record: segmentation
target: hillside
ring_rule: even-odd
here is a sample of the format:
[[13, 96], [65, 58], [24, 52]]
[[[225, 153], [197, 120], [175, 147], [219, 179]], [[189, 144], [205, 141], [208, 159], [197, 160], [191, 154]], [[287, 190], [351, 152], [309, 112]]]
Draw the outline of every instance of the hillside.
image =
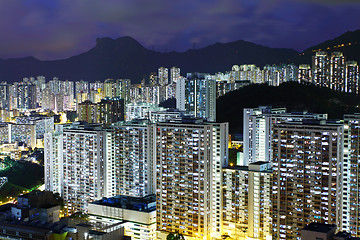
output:
[[349, 31], [336, 38], [323, 42], [307, 49], [293, 60], [298, 64], [306, 63], [311, 65], [311, 60], [316, 51], [324, 51], [331, 52], [338, 51], [343, 52], [347, 59], [348, 60], [354, 60], [360, 63], [360, 30], [355, 31]]
[[44, 167], [30, 162], [25, 161], [21, 161], [7, 160], [10, 161], [10, 166], [5, 169], [0, 170], [0, 176], [5, 176], [8, 178], [8, 182], [0, 189], [0, 201], [2, 202], [8, 200], [7, 197], [16, 197], [24, 191], [30, 191], [36, 188], [44, 183], [44, 178], [43, 180], [44, 172]]
[[95, 47], [84, 53], [66, 59], [51, 61], [41, 61], [33, 57], [29, 57], [18, 59], [12, 59], [0, 60], [0, 81], [6, 81], [10, 82], [19, 81], [24, 77], [43, 75], [48, 78], [57, 77], [63, 80], [69, 79], [75, 81], [83, 80], [91, 82], [98, 81], [103, 81], [108, 78], [130, 78], [133, 83], [140, 83], [141, 79], [148, 76], [152, 72], [156, 72], [159, 67], [164, 66], [169, 68], [175, 66], [180, 67], [183, 74], [190, 72], [204, 72], [211, 73], [229, 71], [234, 64], [242, 64], [251, 63], [260, 66], [268, 64], [275, 64], [286, 63], [299, 53], [291, 49], [279, 49], [266, 47], [241, 40], [229, 43], [218, 43], [199, 49], [189, 50], [185, 52], [171, 52], [165, 53], [152, 51], [144, 47], [134, 39], [130, 37], [123, 37], [118, 39], [104, 38], [97, 39]]
[[261, 85], [250, 85], [235, 91], [229, 93], [221, 97], [217, 101], [217, 122], [230, 122], [230, 133], [242, 133], [243, 129], [243, 108], [263, 106], [283, 107], [287, 107], [289, 112], [294, 112], [305, 111], [316, 113], [328, 113], [330, 119], [342, 119], [344, 113], [350, 113], [359, 112], [360, 96], [344, 93], [334, 91], [330, 89], [317, 87], [313, 85], [305, 85], [294, 82], [290, 82], [279, 85], [279, 87], [274, 87], [263, 84]]

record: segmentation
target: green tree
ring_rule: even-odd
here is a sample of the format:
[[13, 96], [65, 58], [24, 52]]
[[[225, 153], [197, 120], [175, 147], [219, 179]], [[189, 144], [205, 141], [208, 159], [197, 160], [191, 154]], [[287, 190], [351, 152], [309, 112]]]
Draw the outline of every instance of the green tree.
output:
[[185, 237], [181, 234], [178, 232], [174, 232], [176, 233], [170, 233], [167, 237], [166, 239], [169, 240], [185, 240]]

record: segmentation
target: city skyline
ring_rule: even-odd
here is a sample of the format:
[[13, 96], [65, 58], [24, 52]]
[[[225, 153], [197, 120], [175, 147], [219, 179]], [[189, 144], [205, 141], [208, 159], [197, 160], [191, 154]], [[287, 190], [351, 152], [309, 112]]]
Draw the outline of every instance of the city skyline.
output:
[[293, 0], [289, 1], [282, 0], [270, 1], [263, 0], [255, 1], [244, 0], [239, 2], [234, 0], [220, 1], [195, 1], [171, 2], [160, 0], [149, 2], [141, 0], [133, 1], [65, 1], [42, 1], [32, 2], [10, 1], [1, 2], [1, 12], [3, 19], [0, 28], [4, 33], [0, 47], [0, 58], [11, 58], [33, 56], [43, 60], [59, 59], [69, 57], [80, 53], [93, 47], [96, 38], [103, 37], [117, 38], [124, 36], [130, 36], [136, 39], [147, 48], [159, 51], [184, 51], [190, 49], [201, 48], [216, 42], [230, 42], [238, 40], [244, 40], [271, 47], [279, 47], [292, 48], [300, 51], [329, 39], [336, 37], [348, 31], [353, 31], [360, 28], [357, 20], [360, 4], [353, 0], [342, 1], [338, 0], [326, 1]]

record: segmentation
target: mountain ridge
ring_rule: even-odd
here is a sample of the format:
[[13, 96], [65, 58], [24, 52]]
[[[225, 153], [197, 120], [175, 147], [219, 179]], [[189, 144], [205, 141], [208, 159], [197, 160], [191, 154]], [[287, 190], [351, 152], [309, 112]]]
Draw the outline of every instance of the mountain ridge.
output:
[[211, 73], [229, 71], [234, 64], [255, 64], [259, 66], [263, 66], [267, 64], [273, 64], [288, 63], [298, 52], [292, 49], [272, 48], [241, 40], [228, 43], [217, 43], [198, 49], [192, 49], [182, 52], [157, 52], [146, 48], [133, 38], [128, 36], [124, 36], [116, 39], [106, 37], [96, 39], [96, 45], [92, 48], [85, 52], [68, 58], [55, 60], [41, 60], [30, 56], [22, 58], [0, 59], [0, 81], [5, 81], [10, 82], [19, 81], [24, 77], [44, 75], [48, 79], [54, 77], [58, 77], [63, 80], [68, 79], [74, 81], [85, 80], [90, 82], [99, 81], [103, 81], [108, 78], [130, 78], [134, 83], [138, 83], [152, 72], [156, 72], [158, 68], [162, 66], [167, 67], [175, 66], [180, 67], [183, 74], [187, 72], [206, 72]]
[[354, 31], [348, 31], [335, 38], [327, 40], [311, 47], [307, 48], [294, 59], [294, 62], [298, 64], [306, 63], [307, 64], [311, 64], [312, 58], [316, 51], [336, 52], [335, 51], [343, 52], [345, 57], [349, 60], [358, 61], [356, 62], [360, 63], [360, 30], [356, 30]]
[[348, 31], [338, 37], [320, 43], [305, 50], [301, 53], [289, 48], [272, 48], [243, 40], [239, 40], [226, 43], [217, 42], [199, 49], [191, 49], [181, 52], [174, 51], [168, 52], [160, 52], [148, 49], [129, 35], [114, 39], [107, 37], [97, 38], [95, 46], [84, 52], [67, 58], [54, 60], [40, 60], [31, 56], [16, 58], [0, 59], [0, 81], [14, 82], [19, 81], [24, 77], [37, 76], [41, 75], [47, 78], [57, 77], [63, 80], [67, 79], [74, 81], [85, 80], [90, 82], [103, 81], [108, 78], [129, 78], [134, 83], [138, 83], [143, 79], [147, 79], [150, 72], [156, 72], [159, 67], [180, 67], [183, 76], [188, 72], [201, 72], [212, 73], [229, 71], [234, 64], [254, 64], [260, 67], [265, 65], [293, 63], [298, 64], [311, 64], [311, 59], [315, 52], [321, 49], [329, 52], [336, 51], [342, 51], [348, 60], [354, 60], [360, 62], [360, 30]]

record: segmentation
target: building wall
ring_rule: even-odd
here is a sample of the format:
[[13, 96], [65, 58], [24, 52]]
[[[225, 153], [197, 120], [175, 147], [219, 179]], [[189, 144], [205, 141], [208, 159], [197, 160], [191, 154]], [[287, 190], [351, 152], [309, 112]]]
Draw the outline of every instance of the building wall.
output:
[[245, 237], [253, 239], [267, 239], [271, 237], [272, 231], [271, 197], [271, 189], [272, 173], [270, 164], [264, 162], [266, 169], [258, 169], [254, 170], [248, 167], [243, 167], [223, 168], [223, 225], [222, 229], [223, 233], [228, 235], [234, 239], [241, 239]]
[[104, 152], [106, 148], [106, 135], [105, 131], [95, 131], [80, 129], [76, 130], [64, 129], [63, 138], [64, 142], [63, 147], [63, 180], [64, 178], [62, 193], [65, 205], [65, 213], [69, 215], [79, 211], [87, 213], [87, 203], [105, 196], [105, 167], [106, 161]]
[[129, 123], [119, 123], [112, 126], [114, 132], [115, 168], [117, 169], [116, 180], [117, 190], [116, 195], [123, 195], [137, 197], [143, 197], [147, 195], [155, 193], [155, 179], [153, 175], [155, 166], [153, 152], [154, 144], [154, 126], [148, 122], [134, 123]]
[[359, 164], [360, 156], [360, 114], [353, 114], [349, 115], [345, 115], [344, 118], [344, 176], [343, 207], [344, 211], [343, 216], [343, 230], [350, 232], [352, 236], [360, 237], [360, 209], [359, 211], [360, 206], [359, 202], [360, 198], [360, 191], [359, 187], [360, 177], [360, 168]]
[[343, 127], [340, 125], [323, 124], [313, 125], [291, 124], [275, 124], [273, 130], [273, 189], [272, 193], [273, 213], [273, 239], [294, 239], [298, 237], [302, 228], [311, 222], [319, 222], [330, 224], [342, 225], [342, 173], [343, 151]]
[[212, 171], [213, 157], [212, 149], [213, 139], [212, 132], [213, 128], [211, 125], [195, 124], [169, 123], [158, 123], [156, 126], [156, 140], [157, 150], [156, 154], [157, 198], [157, 230], [168, 233], [177, 231], [186, 236], [196, 239], [210, 239], [211, 221]]

